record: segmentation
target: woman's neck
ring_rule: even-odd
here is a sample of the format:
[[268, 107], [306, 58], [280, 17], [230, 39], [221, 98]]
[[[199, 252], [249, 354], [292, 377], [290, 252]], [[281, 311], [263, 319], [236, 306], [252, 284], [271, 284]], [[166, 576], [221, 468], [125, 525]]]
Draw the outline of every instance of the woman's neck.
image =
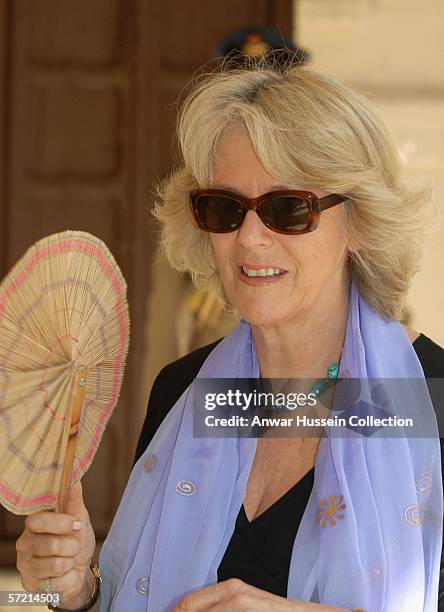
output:
[[339, 363], [345, 336], [348, 314], [349, 292], [349, 286], [347, 282], [338, 287], [331, 287], [330, 296], [325, 294], [330, 288], [326, 288], [317, 304], [303, 316], [274, 327], [264, 327], [252, 324], [252, 332], [259, 363], [261, 376], [268, 378], [318, 378], [325, 377], [328, 367], [333, 363]]

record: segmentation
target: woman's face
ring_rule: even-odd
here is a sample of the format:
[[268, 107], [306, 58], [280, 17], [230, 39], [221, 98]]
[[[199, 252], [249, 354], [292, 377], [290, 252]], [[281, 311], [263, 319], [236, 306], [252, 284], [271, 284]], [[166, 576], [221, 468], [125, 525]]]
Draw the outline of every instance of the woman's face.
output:
[[[335, 292], [343, 290], [345, 282], [346, 244], [339, 222], [339, 204], [321, 213], [318, 228], [311, 233], [295, 236], [279, 234], [266, 227], [255, 211], [249, 210], [240, 229], [234, 232], [223, 234], [209, 233], [210, 239], [214, 250], [216, 262], [228, 299], [246, 321], [265, 327], [279, 326], [311, 312], [319, 301], [329, 300]], [[251, 198], [279, 189], [303, 189], [311, 191], [319, 196], [328, 195], [314, 185], [293, 185], [280, 183], [266, 172], [253, 150], [247, 131], [237, 127], [225, 131], [217, 145], [211, 188], [227, 189]], [[247, 277], [241, 267], [254, 268], [277, 268], [286, 272], [270, 279]]]

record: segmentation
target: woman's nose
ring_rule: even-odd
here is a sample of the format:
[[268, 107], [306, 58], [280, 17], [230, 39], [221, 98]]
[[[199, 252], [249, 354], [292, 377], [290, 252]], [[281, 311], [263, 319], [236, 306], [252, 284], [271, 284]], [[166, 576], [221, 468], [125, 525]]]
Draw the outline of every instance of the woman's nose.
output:
[[237, 239], [238, 243], [242, 246], [250, 248], [254, 246], [267, 246], [271, 245], [273, 240], [272, 230], [268, 229], [254, 210], [249, 210], [246, 215], [238, 232]]

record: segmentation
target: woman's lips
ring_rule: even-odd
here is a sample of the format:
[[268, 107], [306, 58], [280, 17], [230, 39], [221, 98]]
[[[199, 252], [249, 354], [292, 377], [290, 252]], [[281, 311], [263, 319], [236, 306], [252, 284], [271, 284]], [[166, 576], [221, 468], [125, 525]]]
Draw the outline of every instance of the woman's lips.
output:
[[278, 275], [269, 276], [265, 277], [258, 276], [254, 277], [249, 277], [243, 272], [241, 267], [237, 267], [237, 274], [240, 281], [247, 285], [252, 286], [258, 286], [265, 285], [278, 282], [285, 277], [287, 273], [286, 271]]

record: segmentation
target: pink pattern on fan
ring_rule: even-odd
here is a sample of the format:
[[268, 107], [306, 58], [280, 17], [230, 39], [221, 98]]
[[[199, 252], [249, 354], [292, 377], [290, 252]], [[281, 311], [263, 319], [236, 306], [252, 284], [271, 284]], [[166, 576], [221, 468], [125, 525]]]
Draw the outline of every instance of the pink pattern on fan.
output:
[[[22, 285], [38, 263], [45, 258], [69, 251], [79, 251], [91, 255], [97, 259], [102, 269], [111, 281], [118, 297], [115, 307], [118, 313], [118, 321], [120, 334], [119, 341], [119, 352], [115, 363], [113, 384], [111, 400], [100, 418], [94, 434], [92, 444], [85, 455], [78, 463], [72, 474], [73, 479], [77, 478], [79, 473], [91, 459], [95, 452], [99, 443], [109, 416], [115, 404], [120, 384], [119, 379], [120, 368], [125, 355], [125, 337], [126, 329], [124, 313], [122, 307], [123, 288], [107, 259], [99, 249], [84, 240], [75, 240], [68, 238], [53, 245], [37, 251], [17, 278], [13, 279], [5, 291], [6, 299], [10, 297]], [[0, 481], [0, 489], [8, 500], [17, 505], [26, 506], [36, 503], [53, 503], [58, 500], [59, 495], [48, 494], [29, 499], [20, 499]], [[7, 300], [0, 300], [0, 321], [4, 314]]]
[[41, 504], [50, 502], [55, 503], [58, 501], [59, 495], [55, 494], [49, 493], [45, 495], [41, 495], [36, 497], [23, 500], [17, 495], [11, 492], [0, 480], [0, 490], [10, 502], [18, 506], [26, 505], [22, 502], [26, 501], [28, 505]]

